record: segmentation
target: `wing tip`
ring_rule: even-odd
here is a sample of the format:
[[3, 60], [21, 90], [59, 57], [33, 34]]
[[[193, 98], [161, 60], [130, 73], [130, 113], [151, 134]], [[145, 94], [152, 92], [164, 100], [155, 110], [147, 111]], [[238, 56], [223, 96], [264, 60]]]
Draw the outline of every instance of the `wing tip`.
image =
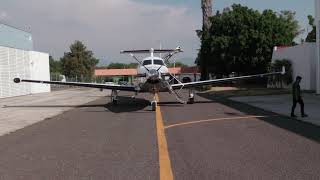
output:
[[14, 83], [20, 83], [21, 81], [21, 79], [19, 78], [15, 78], [13, 79]]

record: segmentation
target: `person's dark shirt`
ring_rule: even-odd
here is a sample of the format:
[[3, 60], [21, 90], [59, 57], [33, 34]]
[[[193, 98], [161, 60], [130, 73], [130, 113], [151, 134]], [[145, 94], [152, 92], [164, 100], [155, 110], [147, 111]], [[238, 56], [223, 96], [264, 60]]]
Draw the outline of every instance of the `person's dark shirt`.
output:
[[299, 83], [297, 81], [293, 83], [292, 87], [292, 91], [293, 99], [297, 100], [301, 98], [301, 92]]

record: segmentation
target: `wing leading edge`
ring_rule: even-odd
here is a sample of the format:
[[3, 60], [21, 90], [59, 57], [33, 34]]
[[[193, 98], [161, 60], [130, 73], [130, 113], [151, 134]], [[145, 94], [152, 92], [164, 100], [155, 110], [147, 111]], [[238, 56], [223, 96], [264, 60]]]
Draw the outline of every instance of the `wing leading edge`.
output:
[[286, 72], [284, 67], [282, 67], [282, 71], [280, 72], [275, 72], [262, 74], [252, 75], [243, 76], [228, 78], [218, 79], [203, 81], [192, 82], [188, 83], [176, 84], [172, 85], [173, 90], [174, 89], [189, 88], [202, 86], [216, 84], [216, 83], [220, 83], [228, 81], [244, 79], [247, 79], [261, 77], [275, 75], [284, 75]]
[[65, 85], [75, 86], [82, 87], [96, 88], [103, 89], [118, 90], [125, 91], [138, 92], [139, 90], [134, 86], [113, 85], [106, 84], [90, 83], [69, 82], [51, 81], [31, 80], [17, 78], [15, 78], [14, 81], [15, 83], [26, 82], [35, 83], [48, 84]]

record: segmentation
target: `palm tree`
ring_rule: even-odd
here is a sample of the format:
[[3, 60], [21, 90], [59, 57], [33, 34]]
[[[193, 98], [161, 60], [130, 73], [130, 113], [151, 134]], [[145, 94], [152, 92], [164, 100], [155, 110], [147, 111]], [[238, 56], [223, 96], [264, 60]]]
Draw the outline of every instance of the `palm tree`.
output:
[[210, 17], [212, 16], [212, 0], [201, 0], [201, 4], [203, 15], [203, 31], [205, 31], [209, 30], [209, 29], [211, 25], [209, 18]]
[[[202, 32], [200, 33], [198, 33], [198, 35], [201, 39], [202, 43], [204, 40], [207, 36], [207, 34], [211, 26], [211, 23], [209, 19], [212, 15], [212, 0], [201, 0], [201, 4], [203, 15], [203, 23]], [[200, 51], [199, 55], [200, 54], [199, 62], [201, 73], [201, 78], [202, 80], [206, 80], [209, 79], [208, 64], [209, 59], [205, 55], [202, 51], [202, 54]]]

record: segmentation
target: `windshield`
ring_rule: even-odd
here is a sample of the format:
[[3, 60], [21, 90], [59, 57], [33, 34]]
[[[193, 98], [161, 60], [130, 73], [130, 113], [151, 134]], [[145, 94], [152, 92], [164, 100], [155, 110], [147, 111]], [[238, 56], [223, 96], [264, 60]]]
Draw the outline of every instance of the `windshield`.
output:
[[159, 65], [164, 65], [163, 61], [161, 60], [154, 60], [154, 64]]
[[143, 63], [143, 65], [148, 65], [152, 64], [152, 61], [150, 60], [145, 60]]

